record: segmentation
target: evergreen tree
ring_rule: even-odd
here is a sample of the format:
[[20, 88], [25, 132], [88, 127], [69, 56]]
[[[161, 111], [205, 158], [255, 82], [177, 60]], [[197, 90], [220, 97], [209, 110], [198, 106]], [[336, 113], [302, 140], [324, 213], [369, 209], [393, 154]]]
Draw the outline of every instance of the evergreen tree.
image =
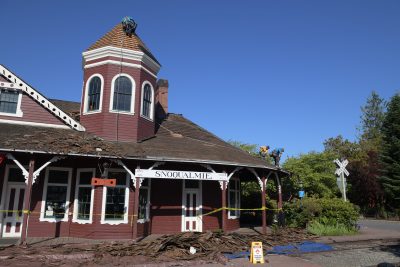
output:
[[389, 208], [400, 208], [400, 94], [398, 93], [392, 97], [388, 105], [387, 112], [382, 127], [383, 136], [382, 136], [381, 165], [381, 174], [379, 178], [386, 196], [386, 203]]
[[362, 112], [361, 119], [361, 126], [359, 130], [361, 131], [360, 142], [366, 151], [373, 150], [377, 151], [380, 148], [382, 140], [382, 127], [385, 115], [385, 101], [374, 91], [373, 91], [367, 101], [366, 105], [360, 108]]

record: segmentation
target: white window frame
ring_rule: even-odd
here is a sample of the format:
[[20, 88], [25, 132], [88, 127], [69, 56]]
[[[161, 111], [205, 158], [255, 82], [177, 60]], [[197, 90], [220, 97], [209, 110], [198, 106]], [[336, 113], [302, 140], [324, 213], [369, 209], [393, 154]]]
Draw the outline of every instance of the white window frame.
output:
[[[141, 112], [140, 110], [141, 117], [151, 121], [155, 120], [154, 119], [154, 98], [155, 100], [154, 93], [154, 89], [152, 85], [149, 81], [144, 81], [142, 85], [141, 94]], [[150, 117], [146, 117], [143, 113], [144, 95], [144, 88], [146, 84], [150, 85], [151, 93], [151, 100], [150, 113]]]
[[23, 113], [21, 109], [22, 97], [22, 91], [12, 89], [8, 88], [0, 88], [0, 95], [2, 90], [11, 91], [17, 91], [18, 93], [18, 100], [17, 104], [16, 113], [14, 113], [0, 112], [0, 116], [20, 117], [23, 117]]
[[[147, 200], [146, 211], [146, 215], [144, 219], [138, 219], [137, 222], [140, 223], [144, 223], [149, 221], [150, 219], [150, 209], [151, 191], [151, 180], [150, 178], [146, 178], [144, 179], [148, 179], [148, 185], [146, 186], [140, 186], [139, 191], [139, 195], [140, 193], [140, 189], [147, 189]], [[139, 208], [140, 208], [140, 203], [138, 204]]]
[[[134, 79], [129, 75], [125, 73], [121, 73], [114, 76], [111, 83], [111, 90], [110, 99], [109, 112], [112, 113], [117, 113], [124, 114], [133, 115], [135, 114], [134, 110], [135, 104], [136, 84]], [[115, 83], [116, 79], [123, 76], [129, 78], [132, 84], [132, 89], [131, 104], [130, 111], [125, 111], [113, 110], [114, 92], [115, 87]]]
[[[84, 172], [92, 172], [92, 177], [95, 177], [95, 168], [78, 168], [77, 171], [76, 183], [75, 190], [74, 204], [73, 217], [72, 222], [73, 222], [81, 224], [91, 224], [93, 221], [93, 214], [94, 194], [94, 186], [90, 185], [80, 185], [80, 181], [81, 173]], [[78, 218], [78, 210], [79, 212], [78, 206], [78, 202], [79, 188], [82, 187], [91, 188], [91, 192], [90, 211], [89, 220], [79, 219]]]
[[[57, 222], [61, 221], [66, 222], [68, 221], [68, 217], [70, 205], [70, 196], [71, 184], [72, 172], [72, 168], [58, 167], [47, 167], [46, 169], [45, 178], [42, 197], [41, 210], [39, 221], [53, 222]], [[66, 208], [64, 216], [65, 217], [61, 219], [53, 218], [46, 218], [44, 217], [45, 211], [45, 205], [46, 203], [48, 186], [51, 185], [56, 185], [54, 186], [60, 185], [60, 183], [48, 183], [49, 174], [50, 170], [68, 171], [68, 180], [67, 189], [66, 204]]]
[[117, 225], [122, 224], [127, 224], [128, 222], [129, 206], [129, 200], [130, 180], [130, 175], [123, 169], [114, 169], [112, 168], [107, 170], [106, 174], [107, 176], [109, 172], [118, 172], [125, 173], [126, 175], [126, 182], [125, 186], [119, 185], [114, 186], [117, 188], [125, 188], [125, 210], [124, 219], [122, 220], [107, 220], [105, 217], [106, 202], [107, 192], [107, 188], [105, 185], [103, 188], [102, 205], [101, 220], [101, 224]]
[[[231, 206], [230, 193], [233, 192], [235, 193], [235, 198], [236, 202], [235, 205], [231, 205], [235, 208], [240, 209], [240, 194], [241, 190], [240, 181], [238, 178], [234, 177], [235, 178], [231, 178], [228, 184], [228, 207], [230, 208]], [[230, 210], [228, 210], [228, 219], [236, 219], [240, 218], [240, 210], [237, 210], [237, 215], [233, 216], [230, 214]], [[231, 183], [232, 182], [236, 183], [236, 189], [233, 189], [230, 187]]]
[[[83, 113], [84, 115], [100, 113], [102, 112], [103, 95], [104, 87], [104, 79], [102, 75], [98, 73], [91, 75], [88, 79], [85, 86], [84, 106]], [[99, 77], [101, 81], [100, 94], [100, 98], [99, 109], [97, 110], [89, 111], [88, 108], [89, 97], [88, 95], [89, 91], [89, 87], [91, 80], [95, 77]]]

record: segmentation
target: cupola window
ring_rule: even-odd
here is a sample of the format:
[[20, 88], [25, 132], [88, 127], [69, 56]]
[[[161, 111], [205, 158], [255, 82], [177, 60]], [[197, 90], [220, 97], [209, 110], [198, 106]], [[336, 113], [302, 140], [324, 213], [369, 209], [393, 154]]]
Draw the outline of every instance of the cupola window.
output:
[[89, 85], [88, 98], [88, 111], [95, 111], [99, 110], [100, 104], [101, 84], [101, 79], [97, 76], [92, 78]]
[[141, 115], [146, 118], [150, 119], [154, 119], [152, 118], [153, 116], [153, 91], [151, 86], [149, 83], [145, 83], [143, 87], [142, 94], [142, 104]]
[[114, 90], [113, 101], [112, 110], [117, 111], [132, 112], [131, 108], [132, 100], [132, 83], [131, 81], [128, 77], [122, 76], [116, 79], [114, 83]]

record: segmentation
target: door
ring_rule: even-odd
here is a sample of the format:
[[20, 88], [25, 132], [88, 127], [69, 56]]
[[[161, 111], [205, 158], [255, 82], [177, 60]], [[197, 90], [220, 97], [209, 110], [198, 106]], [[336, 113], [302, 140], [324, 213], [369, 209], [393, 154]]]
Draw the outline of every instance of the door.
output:
[[183, 182], [183, 201], [182, 208], [183, 206], [182, 215], [182, 231], [184, 232], [188, 231], [193, 232], [202, 232], [201, 203], [201, 181], [185, 180]]
[[6, 200], [5, 204], [6, 202], [5, 209], [9, 211], [3, 213], [3, 237], [20, 237], [22, 228], [22, 219], [23, 212], [22, 214], [25, 192], [25, 184], [11, 184], [9, 183], [7, 187]]

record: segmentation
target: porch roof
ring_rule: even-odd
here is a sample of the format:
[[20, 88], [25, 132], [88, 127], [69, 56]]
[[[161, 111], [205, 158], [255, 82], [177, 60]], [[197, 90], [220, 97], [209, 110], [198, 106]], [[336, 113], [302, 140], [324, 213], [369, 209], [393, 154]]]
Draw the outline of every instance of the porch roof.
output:
[[119, 158], [162, 161], [186, 162], [249, 167], [268, 169], [277, 169], [276, 167], [233, 146], [180, 115], [174, 114], [168, 114], [167, 118], [160, 122], [157, 126], [158, 130], [154, 136], [138, 143], [130, 142], [115, 142], [107, 141], [88, 133], [75, 131], [71, 129], [60, 129], [0, 123], [0, 151], [11, 151], [28, 152], [90, 156], [115, 157]]

